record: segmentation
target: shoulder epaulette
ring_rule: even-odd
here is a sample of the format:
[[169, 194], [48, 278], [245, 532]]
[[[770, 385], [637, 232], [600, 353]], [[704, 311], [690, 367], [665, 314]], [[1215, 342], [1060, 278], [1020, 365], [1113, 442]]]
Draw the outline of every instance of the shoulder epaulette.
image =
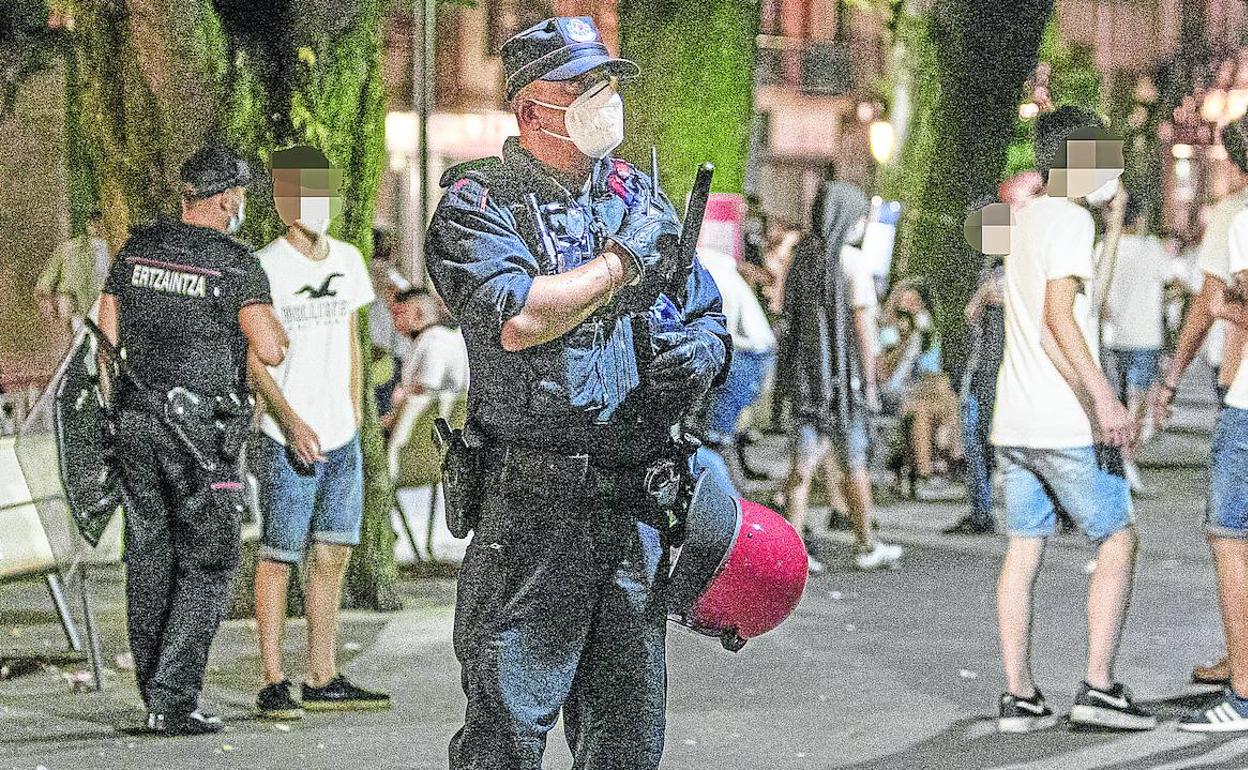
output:
[[502, 168], [503, 164], [501, 158], [491, 156], [460, 163], [447, 169], [440, 177], [439, 184], [442, 188], [448, 188], [460, 179], [473, 177], [483, 182], [487, 181], [492, 173]]

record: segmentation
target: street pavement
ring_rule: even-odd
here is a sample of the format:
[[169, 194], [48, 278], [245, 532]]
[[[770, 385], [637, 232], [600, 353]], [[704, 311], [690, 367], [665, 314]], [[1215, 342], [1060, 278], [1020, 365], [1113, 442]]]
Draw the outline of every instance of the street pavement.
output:
[[[1145, 480], [1155, 495], [1137, 503], [1142, 547], [1137, 587], [1117, 674], [1166, 721], [1157, 731], [1139, 734], [1076, 730], [1067, 725], [1028, 736], [999, 736], [991, 722], [1002, 685], [995, 629], [994, 590], [1002, 540], [939, 534], [963, 512], [962, 503], [892, 502], [877, 511], [883, 536], [908, 546], [901, 570], [869, 574], [853, 571], [845, 533], [824, 533], [815, 549], [829, 570], [811, 579], [800, 607], [782, 627], [735, 653], [671, 625], [666, 770], [800, 770], [830, 768], [1005, 768], [1047, 770], [1098, 768], [1248, 768], [1248, 737], [1203, 737], [1176, 732], [1173, 720], [1214, 693], [1186, 683], [1191, 665], [1218, 656], [1222, 645], [1211, 564], [1200, 530], [1206, 479], [1204, 460], [1214, 409], [1198, 388], [1188, 387], [1176, 430], [1158, 436], [1145, 455]], [[464, 705], [450, 642], [453, 586], [447, 579], [404, 580], [407, 609], [391, 615], [346, 612], [340, 642], [347, 672], [361, 683], [391, 690], [395, 707], [388, 713], [311, 715], [301, 722], [279, 727], [248, 718], [258, 670], [253, 623], [231, 620], [222, 630], [214, 649], [205, 702], [225, 715], [229, 729], [219, 737], [155, 739], [141, 734], [139, 704], [128, 670], [110, 670], [103, 693], [74, 693], [65, 676], [74, 666], [42, 670], [0, 681], [0, 768], [63, 770], [155, 768], [207, 770], [218, 768], [445, 768], [446, 743], [457, 727]], [[1066, 710], [1082, 676], [1085, 651], [1085, 595], [1090, 547], [1076, 535], [1053, 541], [1037, 588], [1034, 663], [1039, 684], [1055, 708]], [[63, 644], [39, 583], [0, 586], [0, 648], [50, 649]], [[98, 576], [106, 659], [112, 663], [125, 648], [119, 572]], [[568, 768], [571, 762], [560, 731], [551, 736], [547, 767]], [[296, 620], [286, 640], [292, 666], [300, 661], [304, 626]]]

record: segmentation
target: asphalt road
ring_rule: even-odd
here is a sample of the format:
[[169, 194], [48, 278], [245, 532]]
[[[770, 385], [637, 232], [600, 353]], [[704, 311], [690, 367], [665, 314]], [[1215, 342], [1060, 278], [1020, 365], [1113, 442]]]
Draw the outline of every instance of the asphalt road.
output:
[[[938, 531], [962, 513], [957, 504], [894, 503], [878, 511], [885, 535], [909, 546], [901, 570], [865, 575], [851, 570], [848, 543], [841, 534], [827, 535], [817, 548], [830, 570], [811, 580], [804, 600], [789, 622], [732, 655], [712, 641], [671, 626], [667, 770], [786, 770], [834, 768], [1030, 768], [1248, 768], [1248, 737], [1210, 738], [1178, 733], [1172, 721], [1212, 695], [1186, 683], [1191, 664], [1217, 656], [1223, 643], [1213, 595], [1213, 573], [1199, 527], [1203, 509], [1207, 409], [1186, 430], [1160, 437], [1150, 448], [1146, 480], [1157, 495], [1138, 504], [1143, 556], [1118, 674], [1167, 721], [1157, 731], [1141, 734], [1076, 731], [1065, 725], [1029, 736], [999, 736], [991, 723], [1002, 682], [997, 655], [993, 593], [1003, 542], [997, 538], [946, 537]], [[215, 644], [205, 701], [228, 719], [223, 736], [159, 740], [141, 735], [138, 699], [127, 670], [110, 671], [104, 693], [74, 693], [65, 679], [71, 668], [42, 670], [0, 681], [0, 769], [48, 770], [444, 768], [446, 743], [457, 727], [464, 705], [450, 643], [452, 585], [445, 580], [405, 582], [409, 609], [394, 615], [346, 613], [341, 641], [347, 671], [363, 684], [384, 687], [394, 694], [394, 709], [387, 713], [315, 715], [284, 729], [248, 718], [258, 672], [253, 626], [244, 620], [228, 623]], [[1088, 546], [1075, 536], [1053, 541], [1038, 588], [1034, 660], [1039, 684], [1055, 708], [1066, 710], [1083, 673]], [[51, 650], [63, 643], [38, 583], [0, 586], [0, 647]], [[124, 651], [119, 574], [101, 575], [100, 594], [107, 660]], [[571, 766], [559, 731], [551, 735], [548, 768]], [[302, 623], [294, 623], [286, 641], [293, 665], [301, 659]]]

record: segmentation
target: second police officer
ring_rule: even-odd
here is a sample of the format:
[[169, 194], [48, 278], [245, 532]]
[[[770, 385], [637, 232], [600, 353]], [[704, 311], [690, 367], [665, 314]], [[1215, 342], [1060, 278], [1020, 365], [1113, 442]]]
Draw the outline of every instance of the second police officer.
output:
[[454, 641], [468, 703], [465, 722], [450, 744], [450, 765], [457, 770], [493, 768], [540, 769], [548, 732], [562, 713], [576, 768], [657, 768], [663, 749], [666, 691], [664, 582], [668, 568], [669, 520], [661, 502], [663, 458], [676, 457], [672, 426], [725, 370], [731, 345], [715, 283], [699, 264], [676, 286], [660, 291], [656, 283], [680, 226], [674, 208], [644, 173], [609, 155], [623, 140], [623, 114], [617, 79], [638, 74], [636, 64], [610, 56], [591, 18], [563, 17], [541, 21], [502, 46], [507, 91], [521, 134], [505, 143], [502, 156], [453, 167], [441, 180], [448, 189], [433, 218], [427, 237], [428, 266], [435, 284], [462, 325], [472, 369], [466, 439], [480, 459], [475, 528], [458, 584]]
[[226, 610], [231, 580], [238, 566], [243, 495], [238, 459], [247, 420], [247, 353], [249, 345], [266, 364], [277, 365], [284, 356], [285, 335], [272, 310], [268, 280], [246, 244], [229, 237], [242, 223], [245, 189], [251, 178], [247, 164], [220, 146], [207, 145], [182, 164], [182, 221], [164, 222], [136, 231], [120, 251], [110, 272], [99, 307], [100, 329], [121, 351], [127, 376], [113, 376], [107, 385], [116, 431], [116, 456], [125, 497], [125, 549], [129, 636], [139, 690], [148, 711], [147, 727], [166, 736], [220, 732], [221, 720], [203, 715], [198, 704], [209, 648]]

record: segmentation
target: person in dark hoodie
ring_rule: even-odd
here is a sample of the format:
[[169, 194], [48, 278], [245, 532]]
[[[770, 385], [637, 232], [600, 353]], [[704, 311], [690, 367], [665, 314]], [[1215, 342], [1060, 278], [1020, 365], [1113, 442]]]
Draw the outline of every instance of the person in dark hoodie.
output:
[[[877, 540], [870, 525], [871, 492], [868, 466], [867, 412], [877, 408], [874, 344], [868, 331], [870, 321], [857, 298], [875, 290], [872, 286], [859, 286], [846, 269], [842, 256], [843, 249], [862, 240], [870, 204], [863, 191], [847, 183], [827, 182], [813, 205], [811, 230], [798, 245], [786, 286], [778, 386], [791, 405], [794, 420], [791, 470], [784, 487], [784, 509], [793, 526], [803, 532], [809, 492], [816, 470], [822, 467], [828, 489], [842, 491], [857, 539], [855, 563], [859, 569], [869, 570], [893, 567], [902, 556], [902, 548]], [[817, 573], [824, 567], [811, 557], [811, 571]]]

